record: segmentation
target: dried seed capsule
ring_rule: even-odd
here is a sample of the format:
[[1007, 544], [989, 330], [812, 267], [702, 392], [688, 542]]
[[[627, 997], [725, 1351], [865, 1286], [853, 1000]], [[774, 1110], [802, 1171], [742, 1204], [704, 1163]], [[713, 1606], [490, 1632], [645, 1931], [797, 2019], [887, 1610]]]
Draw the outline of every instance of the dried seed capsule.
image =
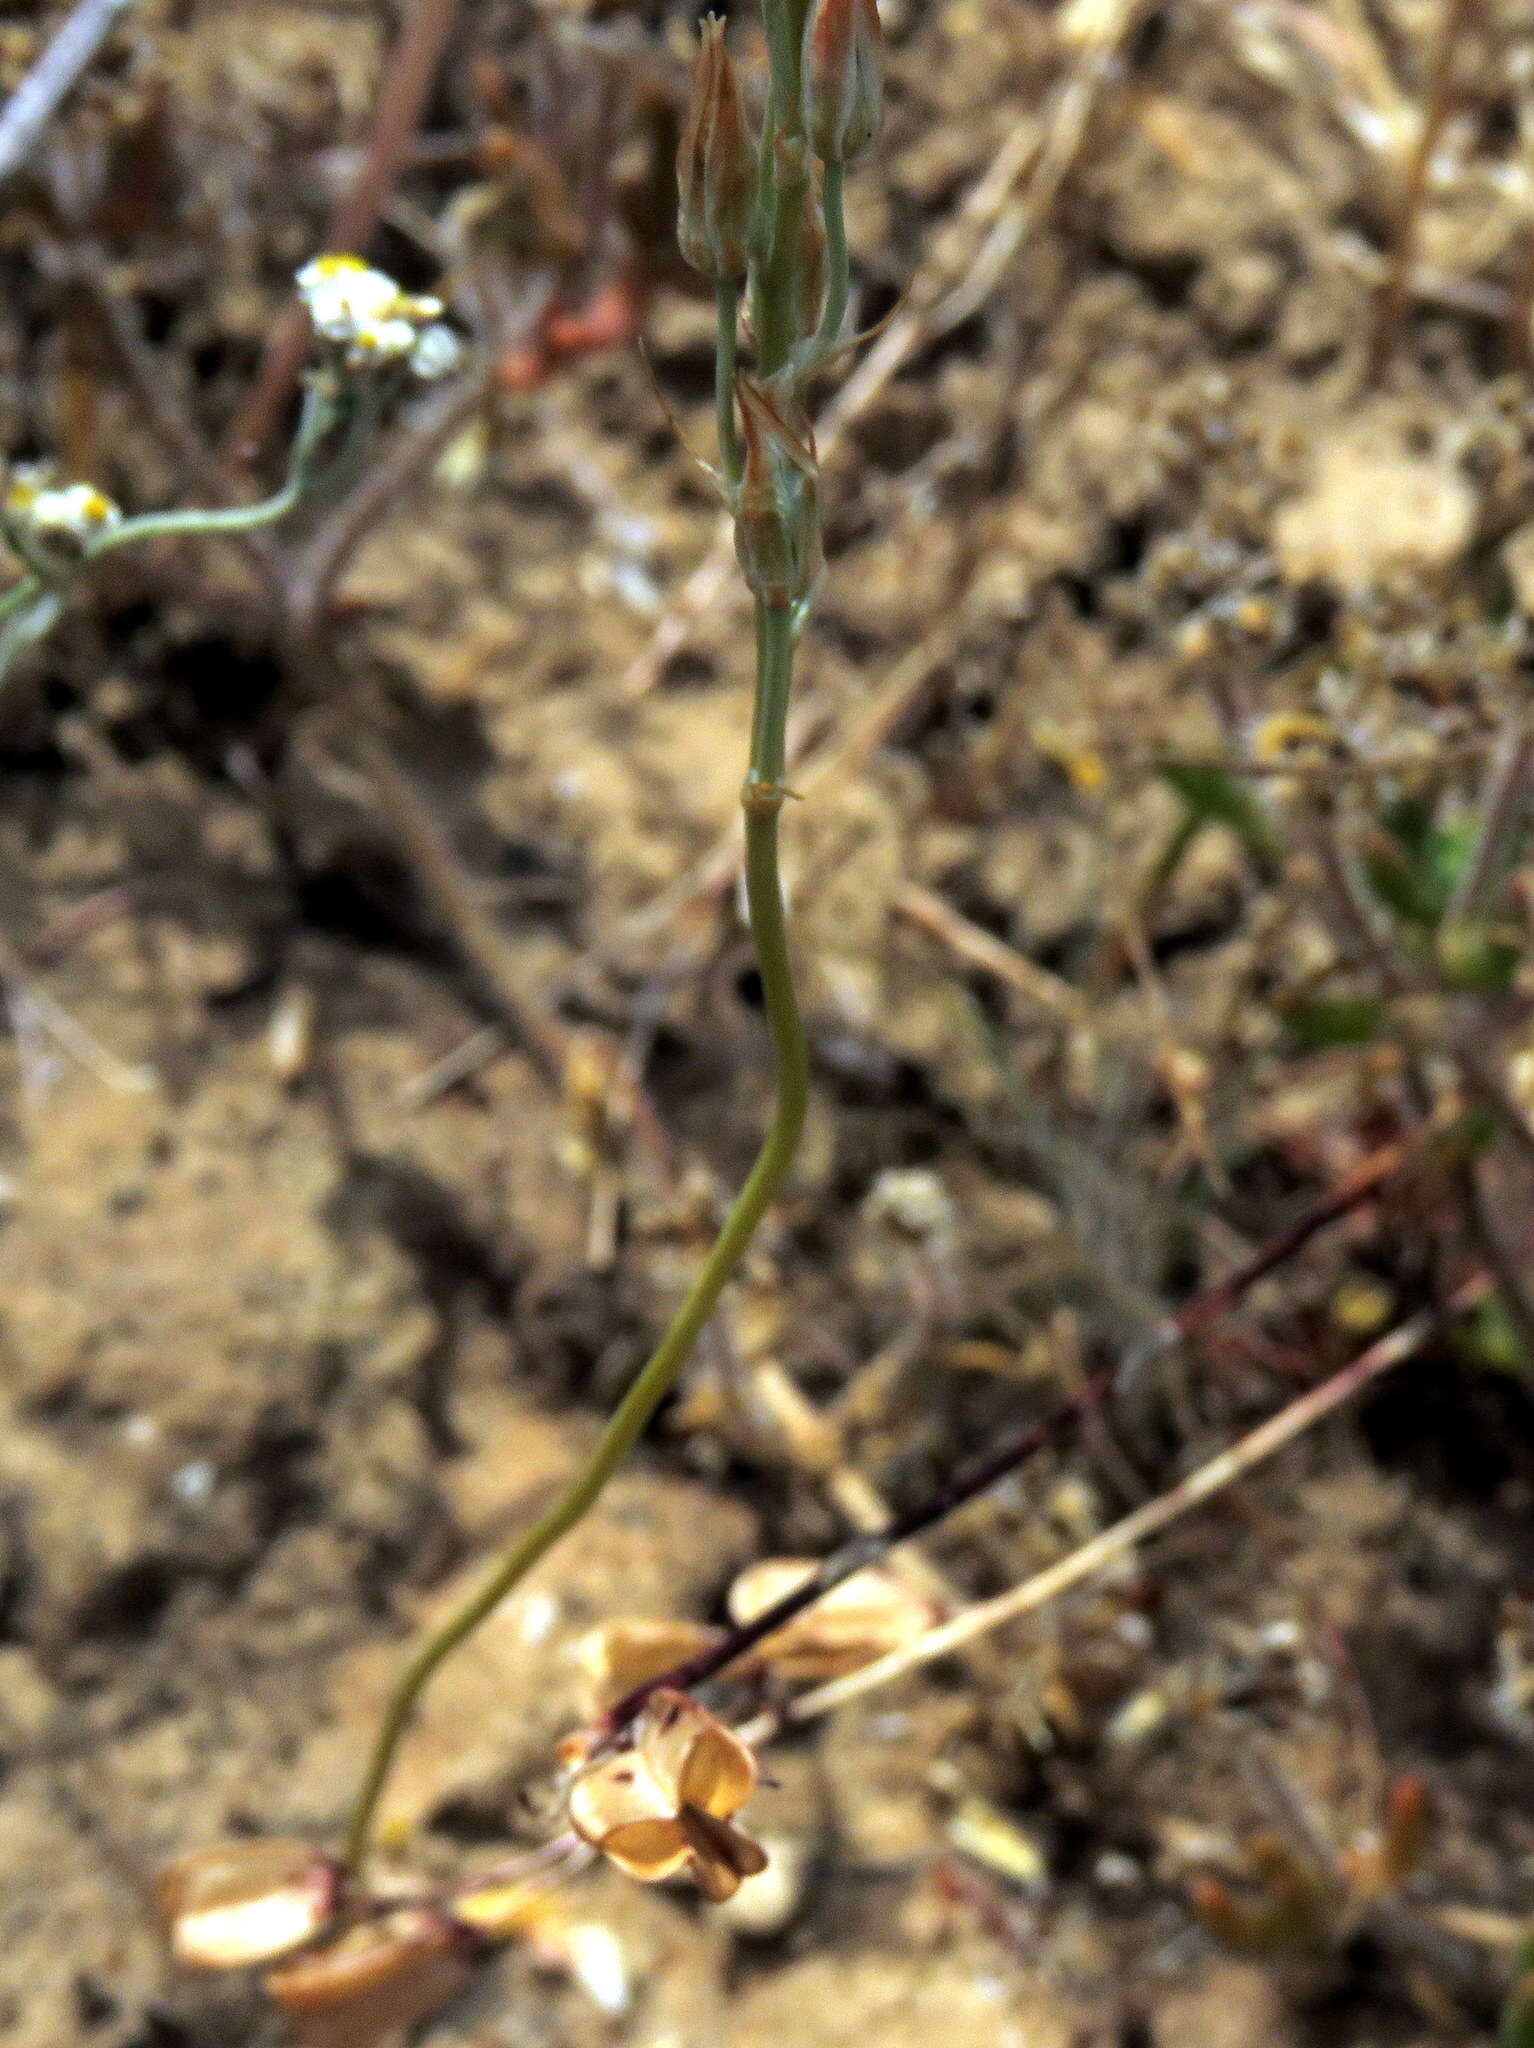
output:
[[763, 604], [772, 607], [788, 607], [808, 595], [820, 570], [821, 556], [816, 460], [807, 421], [790, 422], [784, 416], [782, 390], [769, 390], [742, 376], [737, 379], [745, 463], [734, 506], [736, 554], [747, 584]]
[[442, 1915], [404, 1907], [382, 1919], [353, 1927], [335, 1942], [270, 1971], [264, 1979], [266, 1989], [284, 2013], [301, 2048], [365, 2048], [433, 2015], [460, 1993], [471, 1974], [474, 1949], [473, 1935]]
[[[815, 1682], [843, 1675], [913, 1641], [938, 1619], [932, 1603], [880, 1566], [872, 1566], [853, 1576], [757, 1644], [753, 1660], [787, 1680]], [[733, 1622], [748, 1624], [816, 1574], [815, 1560], [783, 1558], [758, 1561], [739, 1576], [729, 1590], [728, 1605]]]
[[865, 151], [878, 134], [882, 118], [882, 30], [876, 0], [819, 0], [806, 21], [803, 61], [804, 120], [814, 153], [825, 163], [845, 163]]
[[710, 14], [702, 24], [702, 42], [695, 65], [687, 120], [678, 153], [678, 238], [682, 254], [691, 267], [716, 280], [739, 281], [746, 276], [756, 183], [756, 150], [747, 125], [735, 70], [725, 45], [725, 22]]
[[175, 1959], [189, 1968], [228, 1969], [273, 1960], [313, 1939], [332, 1917], [339, 1879], [334, 1865], [303, 1841], [274, 1839], [232, 1843], [184, 1856], [161, 1872], [156, 1884], [157, 1906]]
[[744, 1878], [765, 1870], [766, 1858], [759, 1845], [732, 1821], [755, 1787], [757, 1772], [753, 1755], [733, 1732], [684, 1694], [660, 1689], [652, 1696], [633, 1725], [631, 1746], [579, 1767], [569, 1793], [569, 1815], [576, 1832], [624, 1872], [644, 1882], [659, 1882], [686, 1870], [715, 1903], [731, 1897]]

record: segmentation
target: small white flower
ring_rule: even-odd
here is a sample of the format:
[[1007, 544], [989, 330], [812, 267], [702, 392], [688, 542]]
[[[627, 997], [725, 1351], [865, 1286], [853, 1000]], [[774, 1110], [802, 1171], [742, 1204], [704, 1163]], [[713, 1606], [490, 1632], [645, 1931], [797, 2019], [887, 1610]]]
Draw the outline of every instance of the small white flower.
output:
[[409, 319], [402, 317], [388, 317], [359, 328], [349, 343], [348, 361], [357, 366], [368, 364], [391, 364], [409, 357], [417, 341], [417, 330]]
[[28, 466], [15, 469], [4, 499], [5, 516], [26, 534], [42, 543], [57, 542], [81, 545], [122, 522], [121, 508], [95, 486], [81, 482], [55, 485], [46, 466]]
[[462, 344], [451, 328], [439, 322], [427, 326], [419, 335], [410, 354], [410, 367], [414, 375], [424, 380], [434, 380], [450, 374], [459, 364], [463, 353]]
[[332, 254], [316, 257], [297, 274], [297, 285], [318, 335], [340, 348], [347, 368], [366, 369], [405, 363], [419, 376], [442, 376], [457, 360], [458, 344], [450, 329], [438, 324], [445, 307], [436, 297], [406, 294], [386, 273], [353, 256]]
[[359, 259], [345, 255], [324, 255], [310, 261], [297, 275], [297, 285], [317, 330], [328, 339], [347, 342], [390, 314], [402, 295], [396, 281]]

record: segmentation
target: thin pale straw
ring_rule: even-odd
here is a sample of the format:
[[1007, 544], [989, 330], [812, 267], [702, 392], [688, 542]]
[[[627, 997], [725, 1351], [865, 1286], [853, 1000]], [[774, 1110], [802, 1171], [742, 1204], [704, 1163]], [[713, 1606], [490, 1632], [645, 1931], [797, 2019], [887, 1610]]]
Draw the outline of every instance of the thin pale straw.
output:
[[1270, 1457], [1419, 1350], [1444, 1321], [1476, 1307], [1493, 1288], [1491, 1275], [1479, 1270], [1452, 1293], [1441, 1309], [1423, 1311], [1377, 1341], [1345, 1368], [1279, 1412], [1161, 1496], [1129, 1514], [1070, 1555], [1013, 1588], [970, 1607], [906, 1645], [845, 1676], [815, 1688], [771, 1714], [761, 1715], [737, 1732], [749, 1745], [763, 1742], [785, 1725], [805, 1721], [840, 1707], [911, 1670], [944, 1657], [983, 1634], [1034, 1611], [1089, 1578], [1149, 1536], [1154, 1535]]

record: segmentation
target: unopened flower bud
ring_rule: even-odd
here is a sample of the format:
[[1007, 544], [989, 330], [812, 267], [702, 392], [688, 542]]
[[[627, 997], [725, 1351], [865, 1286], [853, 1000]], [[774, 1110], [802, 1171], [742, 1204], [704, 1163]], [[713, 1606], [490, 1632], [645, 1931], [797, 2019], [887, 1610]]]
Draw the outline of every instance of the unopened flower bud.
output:
[[735, 70], [725, 45], [724, 21], [710, 14], [702, 24], [703, 39], [695, 65], [687, 120], [678, 153], [678, 238], [682, 254], [691, 267], [717, 280], [738, 281], [746, 276], [756, 183], [756, 150], [748, 128]]
[[804, 118], [813, 151], [825, 163], [844, 163], [863, 153], [875, 139], [882, 121], [882, 29], [876, 0], [817, 0], [806, 22], [803, 61]]
[[820, 569], [821, 552], [816, 459], [807, 419], [787, 420], [783, 408], [783, 393], [737, 378], [744, 449], [743, 472], [734, 507], [737, 558], [749, 588], [764, 605], [777, 608], [795, 604], [810, 593]]

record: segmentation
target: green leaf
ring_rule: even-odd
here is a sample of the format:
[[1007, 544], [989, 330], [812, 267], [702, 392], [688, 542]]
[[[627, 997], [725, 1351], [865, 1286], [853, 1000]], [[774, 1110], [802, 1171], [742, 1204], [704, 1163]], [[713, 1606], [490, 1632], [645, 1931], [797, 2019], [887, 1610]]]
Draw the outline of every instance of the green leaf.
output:
[[1200, 820], [1225, 826], [1241, 841], [1265, 873], [1271, 873], [1279, 864], [1279, 845], [1272, 824], [1256, 797], [1242, 780], [1217, 767], [1198, 763], [1166, 764], [1161, 771], [1164, 781], [1180, 798], [1192, 816]]
[[1451, 1164], [1470, 1164], [1489, 1149], [1497, 1135], [1496, 1119], [1491, 1111], [1478, 1104], [1472, 1104], [1461, 1111], [1443, 1133], [1441, 1142], [1445, 1159]]
[[1441, 921], [1474, 848], [1476, 833], [1474, 821], [1466, 819], [1447, 829], [1436, 825], [1427, 806], [1416, 800], [1405, 800], [1388, 807], [1380, 821], [1382, 831], [1364, 857], [1364, 871], [1376, 897], [1403, 921], [1431, 930]]
[[1305, 998], [1287, 1007], [1283, 1018], [1291, 1039], [1300, 1051], [1317, 1051], [1340, 1046], [1360, 1046], [1374, 1041], [1384, 1024], [1386, 1006], [1382, 999], [1372, 997]]
[[[1491, 1294], [1466, 1315], [1457, 1326], [1454, 1335], [1455, 1347], [1466, 1362], [1479, 1369], [1504, 1373], [1525, 1381], [1534, 1378], [1534, 1366], [1500, 1297]], [[1534, 1972], [1534, 1955], [1528, 1968]]]

